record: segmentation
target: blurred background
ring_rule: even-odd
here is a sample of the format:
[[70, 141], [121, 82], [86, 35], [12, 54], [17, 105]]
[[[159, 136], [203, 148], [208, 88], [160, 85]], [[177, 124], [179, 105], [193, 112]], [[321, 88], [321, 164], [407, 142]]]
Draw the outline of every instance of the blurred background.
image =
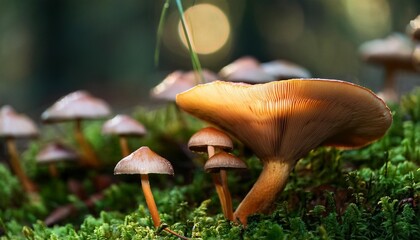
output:
[[[38, 120], [41, 113], [60, 97], [78, 89], [84, 89], [109, 102], [115, 113], [128, 112], [135, 106], [153, 104], [149, 98], [149, 90], [162, 81], [167, 74], [175, 70], [192, 70], [191, 61], [179, 25], [179, 14], [173, 0], [170, 5], [163, 30], [159, 62], [155, 64], [154, 57], [157, 40], [157, 31], [164, 0], [88, 0], [42, 0], [36, 1], [0, 0], [0, 105], [10, 104], [17, 110]], [[379, 67], [362, 63], [358, 49], [363, 42], [378, 38], [383, 38], [394, 32], [405, 33], [407, 24], [420, 13], [420, 0], [395, 1], [387, 0], [274, 0], [230, 0], [182, 1], [187, 15], [202, 66], [217, 72], [225, 65], [244, 55], [251, 55], [263, 62], [279, 59], [286, 59], [306, 67], [314, 77], [339, 79], [357, 83], [377, 91], [382, 84], [383, 70]], [[405, 92], [420, 84], [420, 74], [400, 72], [398, 76], [400, 91]]]

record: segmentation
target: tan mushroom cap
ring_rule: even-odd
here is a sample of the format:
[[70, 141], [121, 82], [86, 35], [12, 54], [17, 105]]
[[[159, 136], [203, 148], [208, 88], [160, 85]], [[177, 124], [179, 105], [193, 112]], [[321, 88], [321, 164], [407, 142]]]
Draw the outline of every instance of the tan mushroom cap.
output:
[[191, 151], [200, 152], [207, 152], [207, 146], [212, 146], [220, 148], [226, 151], [230, 151], [233, 149], [233, 145], [232, 141], [228, 135], [220, 130], [213, 127], [207, 127], [202, 129], [193, 135], [190, 139], [188, 143], [188, 147]]
[[415, 40], [420, 41], [420, 15], [418, 15], [415, 19], [411, 20], [408, 26], [407, 27], [407, 31]]
[[211, 157], [207, 160], [204, 166], [204, 169], [209, 172], [213, 171], [217, 171], [223, 169], [246, 169], [247, 167], [245, 163], [240, 159], [232, 154], [222, 151], [217, 153]]
[[101, 99], [94, 97], [86, 91], [80, 90], [79, 91], [73, 92], [67, 95], [60, 99], [49, 108], [43, 112], [41, 117], [43, 121], [48, 123], [53, 122], [70, 121], [76, 119], [96, 119], [103, 118], [110, 115], [111, 111], [109, 106], [106, 102]]
[[326, 145], [347, 148], [362, 147], [383, 136], [391, 124], [392, 118], [390, 111], [386, 104], [371, 91], [363, 87], [344, 81], [321, 79], [294, 79], [290, 80], [277, 81], [264, 84], [252, 85], [218, 81], [197, 86], [177, 96], [177, 103], [180, 108], [193, 115], [217, 126], [236, 137], [253, 150], [256, 155], [262, 159], [279, 158], [296, 160], [304, 156], [312, 149], [320, 145]]
[[260, 65], [259, 61], [254, 58], [250, 56], [245, 56], [238, 59], [224, 67], [220, 70], [219, 74], [223, 80], [234, 82], [241, 82], [253, 84], [270, 82], [276, 80], [274, 76], [264, 71], [264, 70]]
[[145, 146], [138, 149], [129, 155], [118, 162], [114, 170], [114, 174], [150, 174], [150, 173], [174, 175], [174, 171], [172, 166], [170, 162], [164, 158], [160, 156]]
[[78, 158], [78, 154], [73, 150], [60, 143], [50, 143], [43, 147], [40, 151], [36, 156], [36, 160], [40, 163], [46, 163], [62, 161], [71, 160], [75, 160]]
[[[197, 84], [197, 77], [199, 77], [198, 73], [191, 71], [186, 72], [180, 71], [175, 71], [168, 75], [161, 83], [154, 87], [151, 91], [151, 97], [157, 99], [169, 101], [175, 101], [176, 95], [193, 87]], [[218, 76], [214, 73], [206, 69], [202, 69], [202, 75], [204, 78], [205, 82], [210, 82], [218, 79]]]
[[394, 67], [402, 69], [413, 70], [411, 59], [411, 55], [413, 51], [414, 47], [410, 40], [404, 35], [396, 33], [394, 33], [383, 39], [377, 39], [365, 42], [360, 47], [360, 52], [364, 61], [375, 64], [384, 65], [391, 67]]
[[307, 78], [311, 77], [311, 76], [308, 70], [303, 67], [291, 62], [284, 60], [275, 60], [270, 62], [262, 63], [261, 65], [261, 69], [262, 67], [263, 71], [273, 76], [278, 80], [284, 79], [301, 78]]
[[122, 114], [118, 114], [120, 115], [117, 115], [113, 118], [105, 122], [102, 128], [102, 132], [105, 134], [111, 134], [129, 136], [142, 136], [146, 134], [147, 132], [144, 126], [140, 123], [134, 119], [127, 115]]
[[16, 113], [12, 107], [8, 105], [4, 105], [0, 110], [0, 137], [31, 137], [38, 136], [39, 132], [37, 127], [33, 121], [25, 115]]

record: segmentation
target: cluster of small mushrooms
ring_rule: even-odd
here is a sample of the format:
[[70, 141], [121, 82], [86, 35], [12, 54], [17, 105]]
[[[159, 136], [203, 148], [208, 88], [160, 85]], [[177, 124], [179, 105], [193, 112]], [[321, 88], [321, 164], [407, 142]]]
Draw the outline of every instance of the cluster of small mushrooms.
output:
[[[207, 160], [203, 168], [211, 174], [224, 216], [229, 220], [239, 222], [246, 226], [248, 216], [257, 213], [268, 213], [285, 186], [289, 175], [299, 159], [318, 146], [331, 146], [343, 149], [360, 148], [382, 137], [392, 123], [392, 115], [384, 100], [368, 89], [352, 83], [338, 80], [310, 78], [310, 73], [302, 67], [283, 60], [261, 63], [254, 58], [247, 56], [238, 59], [220, 70], [217, 74], [205, 69], [201, 74], [178, 71], [172, 73], [151, 91], [151, 97], [174, 103], [182, 110], [211, 124], [193, 135], [188, 142], [188, 148], [194, 152], [207, 154]], [[85, 91], [76, 91], [60, 99], [42, 114], [41, 119], [46, 124], [68, 121], [74, 122], [74, 136], [82, 150], [80, 154], [60, 143], [49, 143], [39, 153], [37, 158], [40, 163], [48, 163], [51, 176], [57, 177], [59, 173], [55, 167], [55, 161], [78, 159], [82, 165], [95, 169], [100, 167], [101, 163], [82, 131], [82, 121], [107, 118], [111, 113], [110, 107], [102, 100], [94, 97]], [[151, 150], [147, 146], [143, 146], [132, 152], [127, 145], [127, 137], [144, 135], [148, 132], [141, 123], [127, 115], [119, 114], [105, 122], [102, 129], [103, 134], [111, 134], [119, 136], [122, 158], [115, 167], [114, 174], [141, 174], [141, 184], [154, 226], [158, 229], [162, 224], [150, 186], [148, 174], [165, 174], [174, 175], [174, 170], [170, 162]], [[362, 55], [367, 62], [378, 63], [385, 65], [387, 78], [383, 92], [387, 100], [396, 100], [394, 72], [401, 69], [413, 71], [419, 68], [420, 45], [417, 41], [416, 51], [410, 42], [401, 35], [393, 35], [384, 40], [377, 40], [364, 44], [361, 48]], [[25, 190], [30, 193], [35, 193], [37, 187], [25, 174], [19, 161], [15, 143], [15, 138], [36, 136], [40, 133], [34, 123], [24, 115], [18, 114], [9, 106], [3, 106], [0, 110], [0, 136], [5, 138], [10, 155], [10, 164]], [[234, 145], [231, 137], [249, 147], [262, 162], [263, 169], [258, 179], [239, 205], [234, 211], [227, 181], [227, 169], [246, 169], [246, 163], [231, 153]], [[410, 23], [410, 33], [414, 40], [420, 41], [420, 21], [419, 17]], [[186, 239], [168, 228], [164, 230], [181, 238]]]

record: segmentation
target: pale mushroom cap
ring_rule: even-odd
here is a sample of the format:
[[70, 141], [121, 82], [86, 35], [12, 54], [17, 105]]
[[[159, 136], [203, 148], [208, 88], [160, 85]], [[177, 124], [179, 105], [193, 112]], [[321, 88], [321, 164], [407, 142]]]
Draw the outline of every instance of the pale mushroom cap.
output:
[[111, 134], [129, 136], [141, 136], [145, 135], [147, 131], [143, 125], [134, 119], [127, 115], [120, 114], [118, 115], [117, 115], [113, 118], [105, 122], [102, 128], [102, 132], [105, 134]]
[[44, 122], [53, 122], [68, 121], [76, 119], [96, 119], [103, 118], [110, 115], [111, 111], [109, 106], [106, 102], [101, 99], [94, 97], [85, 91], [80, 90], [69, 94], [60, 99], [49, 108], [43, 112], [41, 117]]
[[204, 166], [204, 169], [209, 172], [213, 171], [217, 171], [223, 169], [246, 169], [247, 167], [244, 161], [243, 161], [237, 157], [232, 154], [222, 151], [217, 153], [211, 157], [207, 160]]
[[232, 141], [228, 135], [220, 130], [212, 127], [207, 127], [202, 129], [193, 135], [190, 139], [188, 143], [188, 147], [191, 151], [200, 152], [207, 152], [207, 146], [213, 146], [224, 150], [229, 151], [233, 149], [233, 145]]
[[310, 74], [308, 70], [294, 63], [284, 60], [276, 60], [270, 62], [262, 63], [261, 66], [264, 72], [268, 73], [268, 74], [273, 76], [278, 80], [284, 79], [299, 78], [309, 78]]
[[[168, 101], [175, 101], [176, 95], [193, 87], [197, 84], [197, 79], [199, 76], [197, 72], [191, 71], [187, 72], [179, 71], [175, 71], [167, 76], [161, 83], [154, 87], [151, 91], [151, 97]], [[202, 74], [206, 82], [210, 82], [215, 80], [219, 77], [214, 73], [206, 69], [202, 69]]]
[[373, 40], [363, 43], [360, 47], [360, 52], [364, 60], [371, 63], [386, 65], [396, 65], [404, 67], [410, 64], [411, 60], [411, 55], [413, 51], [414, 46], [407, 37], [401, 34], [390, 34], [387, 38], [381, 39], [377, 39]]
[[253, 84], [270, 82], [276, 80], [274, 76], [266, 72], [261, 68], [260, 64], [261, 63], [254, 58], [249, 56], [245, 56], [238, 59], [224, 67], [220, 70], [219, 74], [223, 80], [234, 82], [241, 82]]
[[174, 175], [174, 171], [172, 166], [170, 162], [164, 158], [160, 156], [145, 146], [138, 149], [129, 155], [118, 162], [114, 170], [114, 174], [150, 174], [150, 173]]
[[73, 150], [59, 143], [50, 143], [45, 146], [41, 149], [39, 153], [37, 154], [36, 159], [39, 163], [45, 163], [62, 161], [69, 160], [75, 160], [78, 158], [78, 154]]
[[294, 79], [255, 85], [239, 84], [228, 82], [218, 81], [197, 86], [177, 96], [177, 103], [180, 108], [193, 115], [217, 126], [236, 137], [253, 150], [256, 155], [262, 159], [278, 158], [297, 160], [305, 155], [312, 149], [321, 145], [327, 145], [345, 148], [354, 148], [364, 146], [384, 135], [391, 124], [392, 118], [390, 111], [386, 104], [371, 91], [363, 87], [343, 81], [320, 79]]
[[0, 110], [0, 137], [32, 137], [38, 135], [38, 129], [34, 122], [29, 118], [25, 115], [16, 113], [12, 107], [8, 105], [4, 105]]
[[418, 15], [415, 19], [411, 20], [408, 26], [407, 27], [407, 31], [414, 39], [419, 40], [420, 40], [420, 15]]

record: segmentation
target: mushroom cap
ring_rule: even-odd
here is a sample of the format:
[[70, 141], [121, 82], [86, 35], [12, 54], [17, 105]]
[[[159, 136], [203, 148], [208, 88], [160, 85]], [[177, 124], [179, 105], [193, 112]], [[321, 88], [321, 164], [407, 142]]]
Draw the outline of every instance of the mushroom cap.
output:
[[264, 71], [264, 70], [260, 65], [259, 61], [254, 58], [250, 56], [246, 56], [238, 59], [224, 67], [220, 70], [219, 74], [221, 78], [227, 81], [236, 82], [241, 82], [253, 84], [270, 82], [276, 80], [274, 76]]
[[284, 60], [276, 60], [274, 61], [267, 62], [261, 64], [261, 68], [268, 74], [273, 76], [278, 80], [296, 78], [309, 78], [310, 74], [308, 70], [294, 63]]
[[407, 31], [415, 40], [420, 41], [420, 15], [418, 15], [415, 19], [411, 20], [408, 26], [407, 27]]
[[[190, 71], [186, 72], [180, 71], [175, 71], [168, 75], [161, 83], [154, 87], [151, 91], [151, 97], [157, 99], [169, 101], [175, 101], [176, 95], [193, 87], [197, 84], [197, 80], [198, 74], [194, 71]], [[216, 74], [206, 69], [203, 69], [202, 72], [205, 81], [210, 82], [215, 80], [219, 77]]]
[[60, 143], [50, 143], [43, 147], [36, 156], [36, 158], [37, 162], [42, 163], [46, 163], [62, 161], [69, 160], [74, 160], [78, 158], [78, 154], [73, 150]]
[[4, 105], [0, 110], [0, 137], [33, 137], [38, 136], [39, 132], [37, 127], [33, 121], [25, 115], [16, 113], [12, 107], [8, 105]]
[[103, 124], [102, 131], [105, 134], [113, 134], [127, 136], [141, 136], [145, 135], [147, 131], [143, 125], [134, 119], [127, 115], [120, 114], [118, 115], [117, 115], [113, 118], [107, 121]]
[[145, 146], [138, 149], [118, 162], [114, 169], [114, 174], [150, 174], [150, 173], [174, 175], [174, 171], [172, 166], [170, 162], [164, 158], [160, 156]]
[[191, 151], [207, 153], [207, 146], [212, 146], [220, 148], [226, 151], [230, 151], [233, 149], [233, 145], [232, 141], [228, 135], [220, 130], [213, 127], [207, 127], [202, 129], [189, 138], [188, 147]]
[[63, 97], [42, 113], [41, 117], [44, 122], [48, 123], [65, 121], [69, 121], [77, 119], [98, 119], [103, 118], [110, 115], [111, 111], [109, 106], [106, 102], [101, 99], [94, 97], [86, 91], [80, 90], [71, 93]]
[[204, 169], [209, 172], [216, 171], [223, 169], [246, 169], [247, 167], [244, 161], [243, 161], [234, 155], [223, 151], [217, 153], [211, 157], [207, 160], [204, 166]]
[[176, 101], [181, 109], [203, 120], [210, 122], [231, 134], [253, 150], [260, 159], [276, 159], [297, 160], [305, 155], [312, 149], [321, 145], [334, 146], [344, 148], [355, 148], [364, 146], [383, 136], [391, 125], [392, 119], [391, 112], [384, 102], [371, 91], [363, 87], [345, 81], [322, 79], [294, 79], [255, 85], [233, 83], [220, 81], [199, 85], [178, 95]]
[[368, 41], [364, 43], [360, 46], [360, 52], [364, 61], [370, 63], [410, 70], [414, 70], [413, 69], [411, 61], [411, 56], [414, 47], [410, 40], [404, 35], [400, 34], [394, 33], [383, 39], [379, 39]]

